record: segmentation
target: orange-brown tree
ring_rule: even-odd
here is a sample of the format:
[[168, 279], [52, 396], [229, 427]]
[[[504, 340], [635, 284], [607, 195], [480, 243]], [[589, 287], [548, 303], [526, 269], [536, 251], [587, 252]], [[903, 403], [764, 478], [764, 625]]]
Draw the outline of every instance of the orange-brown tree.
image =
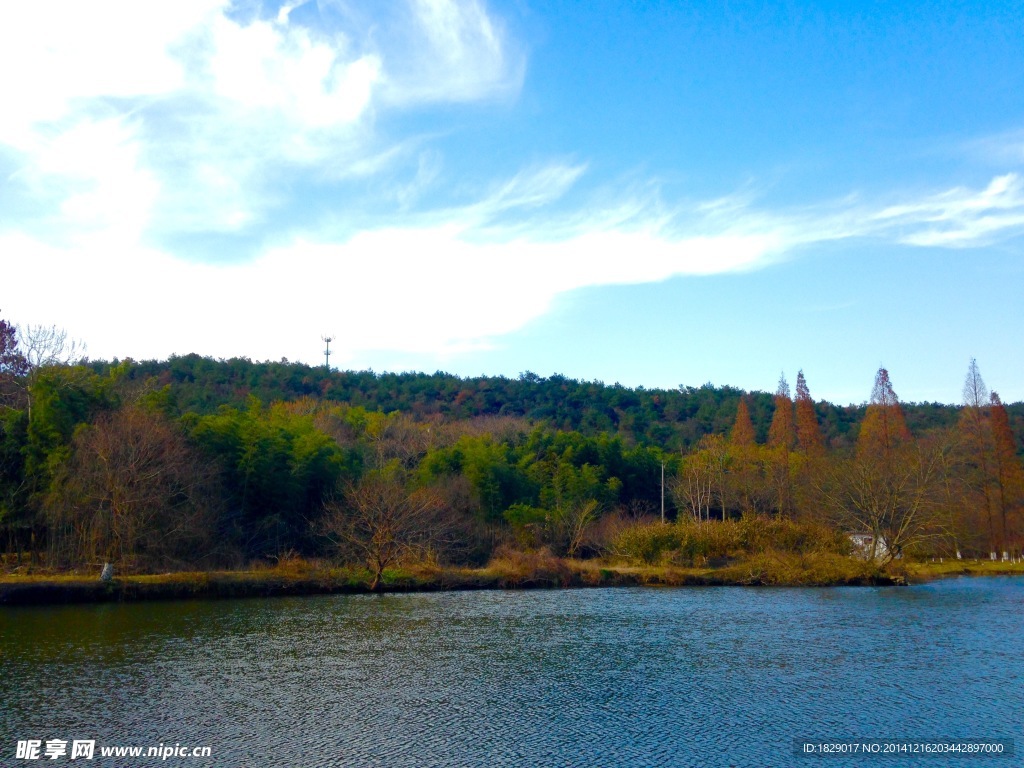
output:
[[795, 446], [796, 439], [794, 419], [794, 408], [788, 383], [782, 373], [774, 399], [775, 409], [768, 436], [768, 453], [767, 462], [769, 479], [774, 492], [776, 509], [779, 514], [791, 515], [794, 510], [791, 477], [791, 452]]
[[755, 434], [749, 410], [745, 397], [741, 397], [738, 404], [737, 411], [730, 437], [731, 444], [735, 446], [752, 446], [755, 442]]
[[730, 494], [743, 514], [757, 514], [766, 512], [771, 504], [771, 495], [766, 487], [765, 476], [767, 450], [756, 443], [754, 430], [748, 406], [745, 398], [741, 398], [727, 447], [730, 458], [730, 471], [726, 479]]
[[892, 386], [887, 369], [881, 366], [876, 375], [870, 401], [857, 438], [857, 454], [871, 454], [889, 455], [900, 445], [910, 440], [911, 437], [902, 408]]
[[783, 373], [780, 377], [774, 400], [775, 409], [768, 436], [768, 446], [773, 447], [781, 447], [790, 450], [795, 446], [796, 437], [794, 423], [794, 408], [788, 383]]
[[1024, 467], [1017, 455], [1015, 438], [1011, 429], [1007, 412], [998, 394], [994, 390], [990, 395], [990, 415], [993, 446], [995, 493], [996, 510], [999, 516], [1003, 546], [1011, 548], [1017, 552], [1021, 551], [1021, 520], [1024, 504]]
[[957, 433], [959, 444], [958, 481], [961, 508], [958, 514], [960, 537], [968, 540], [971, 546], [980, 546], [979, 534], [983, 529], [988, 551], [997, 552], [1003, 543], [998, 519], [997, 500], [998, 473], [990, 404], [990, 394], [980, 373], [976, 360], [971, 358], [963, 387], [963, 406], [957, 425]]
[[802, 369], [797, 376], [795, 405], [796, 413], [796, 435], [798, 447], [806, 454], [812, 456], [821, 456], [824, 452], [824, 443], [818, 423], [813, 402]]
[[815, 517], [819, 515], [821, 504], [815, 489], [817, 479], [824, 470], [825, 449], [814, 406], [802, 369], [797, 376], [795, 405], [796, 421], [797, 453], [792, 457], [791, 464], [793, 487], [794, 508], [802, 517]]
[[851, 530], [872, 533], [874, 542], [871, 555], [886, 559], [898, 556], [908, 548], [946, 534], [943, 516], [944, 500], [943, 470], [947, 465], [950, 443], [942, 435], [920, 441], [912, 439], [886, 369], [881, 367], [876, 375], [871, 401], [860, 430], [855, 455], [832, 461], [816, 487], [835, 524]]
[[95, 423], [78, 428], [73, 438], [68, 459], [55, 474], [45, 505], [52, 559], [59, 564], [95, 564], [106, 561], [130, 568], [194, 566], [205, 557], [225, 551], [214, 542], [220, 490], [210, 468], [191, 447], [176, 425], [161, 416], [132, 405], [100, 417]]

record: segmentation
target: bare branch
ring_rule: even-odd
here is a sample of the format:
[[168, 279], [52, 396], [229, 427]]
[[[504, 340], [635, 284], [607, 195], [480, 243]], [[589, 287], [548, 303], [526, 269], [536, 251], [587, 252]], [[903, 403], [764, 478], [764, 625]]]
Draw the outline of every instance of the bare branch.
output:
[[79, 362], [85, 355], [86, 345], [81, 341], [68, 336], [67, 331], [56, 326], [28, 325], [18, 327], [18, 344], [31, 369], [55, 365], [68, 365]]
[[357, 483], [345, 486], [341, 498], [327, 502], [320, 526], [321, 531], [342, 555], [354, 556], [364, 561], [374, 575], [370, 588], [376, 590], [385, 569], [411, 555], [427, 552], [447, 525], [441, 514], [443, 506], [440, 494], [429, 488], [409, 490], [397, 473], [372, 472]]

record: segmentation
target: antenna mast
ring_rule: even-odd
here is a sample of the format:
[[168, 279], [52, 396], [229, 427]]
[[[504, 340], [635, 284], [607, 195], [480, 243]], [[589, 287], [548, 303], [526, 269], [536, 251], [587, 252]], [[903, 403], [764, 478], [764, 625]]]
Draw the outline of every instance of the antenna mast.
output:
[[328, 371], [330, 371], [329, 357], [331, 353], [329, 348], [330, 342], [334, 340], [333, 336], [325, 335], [322, 338], [326, 345], [325, 352], [325, 366]]

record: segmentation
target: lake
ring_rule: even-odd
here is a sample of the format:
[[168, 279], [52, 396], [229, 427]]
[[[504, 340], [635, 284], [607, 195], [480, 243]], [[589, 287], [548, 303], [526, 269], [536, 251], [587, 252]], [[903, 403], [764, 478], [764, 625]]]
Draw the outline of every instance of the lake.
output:
[[[547, 766], [1007, 766], [1024, 764], [1024, 578], [955, 578], [906, 588], [633, 588], [398, 594], [0, 609], [0, 763], [16, 765]], [[869, 744], [923, 744], [962, 739], [1001, 743], [1002, 755], [872, 753]], [[108, 758], [99, 750], [119, 746], [180, 750], [209, 746], [210, 756]], [[854, 755], [803, 755], [801, 745], [839, 742]], [[70, 759], [73, 740], [94, 742], [94, 760]], [[66, 753], [47, 761], [45, 750], [54, 740], [66, 741]], [[28, 749], [30, 739], [39, 742], [39, 760], [16, 759]]]

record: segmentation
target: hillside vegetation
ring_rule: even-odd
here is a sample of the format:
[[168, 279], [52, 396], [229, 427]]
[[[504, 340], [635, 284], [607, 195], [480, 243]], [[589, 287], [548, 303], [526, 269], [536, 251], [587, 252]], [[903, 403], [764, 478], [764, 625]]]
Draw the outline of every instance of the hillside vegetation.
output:
[[[986, 388], [973, 362], [962, 406], [900, 403], [883, 368], [865, 406], [842, 406], [813, 401], [801, 372], [793, 398], [784, 379], [774, 395], [711, 385], [659, 391], [524, 374], [516, 378], [333, 371], [285, 362], [218, 361], [192, 355], [159, 362], [78, 362], [26, 353], [11, 325], [0, 322], [0, 548], [8, 569], [90, 569], [111, 561], [122, 572], [234, 567], [298, 557], [367, 567], [372, 589], [398, 564], [478, 566], [522, 552], [640, 566], [699, 567], [768, 561], [784, 554], [827, 569], [836, 558], [984, 557], [1019, 554], [1024, 528], [1024, 467], [1021, 462], [1024, 407], [1006, 406]], [[849, 531], [870, 535], [869, 544], [851, 545]]]

